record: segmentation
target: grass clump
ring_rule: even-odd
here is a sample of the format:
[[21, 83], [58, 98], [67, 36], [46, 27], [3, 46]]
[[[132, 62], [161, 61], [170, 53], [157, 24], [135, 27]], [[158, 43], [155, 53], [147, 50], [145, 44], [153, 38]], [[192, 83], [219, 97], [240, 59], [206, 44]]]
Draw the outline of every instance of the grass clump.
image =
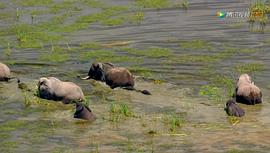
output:
[[265, 68], [264, 64], [258, 63], [247, 63], [243, 64], [240, 64], [235, 66], [236, 73], [237, 72], [241, 74], [245, 73], [250, 74], [257, 72], [263, 71]]
[[224, 97], [224, 93], [222, 89], [221, 88], [214, 85], [205, 85], [201, 86], [199, 93], [200, 96], [205, 96], [209, 98], [211, 100], [216, 101], [220, 102], [218, 101], [223, 101]]
[[145, 16], [144, 12], [139, 11], [131, 15], [129, 15], [127, 20], [131, 23], [134, 24], [139, 24], [144, 20]]
[[164, 124], [169, 126], [170, 131], [175, 132], [177, 128], [181, 128], [184, 124], [186, 122], [185, 117], [183, 113], [174, 113], [170, 114], [167, 114], [163, 116], [163, 120]]
[[216, 75], [211, 81], [211, 83], [217, 86], [217, 87], [221, 87], [221, 88], [225, 89], [225, 90], [227, 94], [224, 94], [228, 97], [234, 96], [233, 95], [235, 91], [235, 80], [230, 77], [229, 77], [222, 75]]
[[127, 104], [122, 103], [118, 104], [114, 103], [111, 103], [110, 108], [110, 121], [115, 122], [119, 122], [121, 117], [132, 117], [133, 115], [132, 111], [131, 110]]
[[264, 32], [265, 27], [268, 22], [269, 22], [267, 13], [268, 15], [270, 12], [270, 6], [265, 4], [265, 3], [259, 0], [257, 1], [251, 5], [249, 11], [250, 9], [250, 15], [248, 19], [248, 21], [250, 25], [251, 30], [253, 30], [254, 23], [258, 23], [260, 26], [259, 32], [260, 30], [260, 32]]
[[200, 49], [205, 49], [212, 50], [212, 47], [210, 43], [204, 40], [192, 40], [190, 41], [184, 41], [179, 43], [181, 44], [179, 44], [181, 48], [186, 49], [197, 49], [195, 50]]
[[169, 7], [170, 3], [169, 4], [169, 0], [136, 0], [135, 2], [137, 6], [144, 8], [154, 8], [158, 9], [165, 8]]

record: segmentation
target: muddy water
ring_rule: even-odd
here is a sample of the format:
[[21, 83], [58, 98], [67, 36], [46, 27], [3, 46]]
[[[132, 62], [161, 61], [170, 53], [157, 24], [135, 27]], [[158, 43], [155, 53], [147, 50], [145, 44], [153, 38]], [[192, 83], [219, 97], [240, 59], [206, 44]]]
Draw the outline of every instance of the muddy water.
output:
[[[141, 49], [152, 47], [160, 47], [172, 49], [173, 54], [183, 56], [191, 53], [197, 55], [211, 55], [220, 51], [224, 45], [239, 48], [259, 49], [259, 51], [248, 53], [237, 53], [216, 63], [208, 62], [202, 63], [198, 62], [174, 63], [165, 58], [160, 59], [146, 58], [139, 66], [151, 69], [155, 72], [155, 77], [165, 82], [160, 84], [138, 78], [136, 87], [140, 89], [149, 89], [154, 96], [147, 96], [137, 93], [118, 89], [113, 91], [101, 84], [88, 81], [81, 81], [76, 78], [76, 74], [86, 74], [92, 59], [88, 61], [82, 61], [78, 55], [86, 50], [70, 52], [71, 58], [67, 61], [60, 63], [39, 60], [40, 54], [49, 53], [50, 45], [45, 46], [45, 49], [13, 49], [10, 59], [5, 56], [0, 57], [0, 61], [12, 61], [10, 66], [15, 75], [19, 76], [29, 86], [34, 89], [38, 78], [42, 76], [53, 76], [75, 82], [81, 86], [90, 101], [90, 107], [98, 118], [95, 122], [89, 123], [73, 119], [74, 107], [55, 102], [42, 101], [29, 106], [25, 104], [24, 95], [17, 87], [16, 82], [6, 83], [0, 83], [0, 116], [1, 152], [120, 152], [227, 152], [233, 149], [255, 152], [269, 152], [270, 120], [268, 116], [270, 112], [269, 97], [269, 75], [270, 56], [268, 51], [269, 45], [265, 41], [270, 39], [269, 33], [251, 33], [244, 19], [220, 19], [216, 17], [216, 12], [221, 10], [232, 11], [245, 11], [251, 1], [190, 1], [190, 9], [186, 12], [176, 7], [165, 9], [145, 9], [145, 20], [140, 25], [102, 26], [98, 24], [91, 25], [89, 29], [71, 33], [66, 33], [64, 39], [58, 44], [64, 46], [67, 41], [72, 48], [76, 48], [82, 42], [99, 42], [103, 44], [120, 41], [132, 41], [128, 46]], [[206, 85], [212, 75], [204, 75], [200, 72], [208, 67], [212, 67], [211, 71], [225, 75], [232, 76], [240, 75], [233, 70], [233, 66], [244, 63], [253, 63], [259, 62], [265, 65], [264, 71], [252, 74], [254, 81], [263, 91], [264, 101], [262, 105], [251, 106], [241, 105], [246, 111], [246, 116], [236, 124], [231, 124], [223, 109], [224, 102], [214, 102], [204, 97], [199, 96], [198, 91], [201, 85]], [[119, 103], [127, 103], [135, 116], [127, 117], [120, 116], [119, 121], [111, 122], [110, 106], [112, 102]], [[164, 123], [164, 115], [172, 112], [184, 114], [185, 122], [181, 128], [177, 128], [175, 132], [170, 131], [170, 124]], [[214, 47], [211, 51], [203, 49], [184, 49], [179, 46], [179, 42], [187, 40], [206, 40]], [[114, 1], [105, 1], [114, 5], [127, 5], [133, 3], [129, 1]], [[135, 63], [119, 62], [118, 66], [131, 66]], [[37, 21], [48, 20], [51, 16], [42, 15]], [[88, 14], [90, 10], [83, 10], [81, 14]], [[26, 94], [36, 101], [31, 92]], [[1, 47], [1, 56], [6, 48]], [[73, 16], [70, 20], [74, 20], [78, 16]], [[31, 19], [23, 21], [31, 23]], [[117, 53], [122, 54], [121, 49]]]

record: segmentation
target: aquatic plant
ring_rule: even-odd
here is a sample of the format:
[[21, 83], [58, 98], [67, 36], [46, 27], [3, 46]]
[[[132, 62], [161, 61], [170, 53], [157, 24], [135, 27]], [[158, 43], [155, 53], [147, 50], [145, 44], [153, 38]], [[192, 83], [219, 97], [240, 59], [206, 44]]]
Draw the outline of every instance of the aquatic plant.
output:
[[183, 126], [186, 121], [184, 117], [185, 117], [183, 113], [173, 113], [169, 114], [163, 115], [163, 123], [164, 121], [165, 125], [169, 125], [170, 129], [170, 131], [175, 132], [177, 128], [179, 128]]
[[237, 73], [241, 74], [245, 73], [250, 74], [257, 72], [263, 71], [265, 68], [264, 64], [260, 63], [244, 63], [246, 64], [241, 64], [237, 65], [234, 67]]
[[118, 18], [110, 18], [106, 19], [101, 22], [103, 25], [112, 26], [122, 25], [125, 21], [125, 18], [121, 17], [116, 17]]
[[0, 9], [4, 9], [6, 7], [5, 3], [1, 2], [0, 3]]
[[182, 8], [187, 11], [189, 7], [189, 3], [188, 0], [183, 0], [182, 4]]
[[9, 41], [8, 43], [7, 47], [8, 45], [7, 49], [4, 50], [4, 54], [8, 57], [10, 57], [12, 52]]
[[136, 0], [135, 2], [137, 6], [145, 8], [154, 8], [159, 9], [169, 7], [170, 3], [169, 0]]
[[60, 39], [60, 36], [56, 34], [52, 34], [42, 30], [34, 26], [26, 24], [19, 24], [14, 26], [9, 30], [10, 34], [14, 34], [16, 36], [18, 43], [18, 47], [27, 48], [38, 48], [42, 47], [40, 45], [41, 42], [45, 43], [44, 42], [56, 41]]
[[128, 10], [128, 8], [124, 6], [111, 6], [113, 7], [108, 7], [103, 9], [101, 12], [97, 13], [92, 13], [92, 14], [79, 17], [75, 22], [69, 25], [64, 26], [59, 29], [62, 32], [73, 32], [79, 30], [86, 29], [89, 25], [93, 23], [102, 22], [108, 20], [112, 17], [121, 13]]
[[143, 59], [139, 57], [135, 57], [125, 56], [119, 55], [109, 50], [104, 50], [100, 49], [102, 50], [95, 50], [89, 51], [83, 54], [82, 57], [83, 59], [87, 60], [92, 59], [99, 62], [110, 62], [114, 63], [129, 62], [141, 63]]
[[53, 3], [55, 1], [51, 0], [12, 0], [12, 2], [18, 5], [20, 5], [26, 7], [41, 6], [47, 6]]
[[80, 47], [83, 49], [100, 49], [104, 47], [99, 43], [95, 42], [82, 42], [84, 43], [80, 43]]
[[111, 102], [110, 109], [110, 121], [115, 122], [119, 122], [121, 117], [132, 117], [133, 115], [132, 111], [131, 110], [127, 104], [123, 103], [117, 104], [113, 102], [112, 104]]
[[61, 10], [70, 11], [70, 10], [75, 11], [80, 11], [81, 9], [76, 6], [77, 1], [69, 0], [71, 1], [64, 0], [66, 1], [64, 1], [57, 3], [54, 4], [49, 6], [49, 10], [51, 13], [55, 13], [55, 14], [60, 12]]
[[219, 102], [224, 100], [224, 93], [222, 89], [214, 85], [204, 85], [200, 87], [199, 95], [208, 97], [211, 100]]
[[248, 19], [249, 24], [250, 22], [250, 27], [252, 31], [253, 29], [253, 27], [254, 23], [258, 22], [260, 26], [259, 32], [264, 32], [264, 29], [266, 25], [268, 22], [268, 15], [266, 15], [270, 13], [270, 6], [266, 5], [267, 4], [260, 0], [257, 1], [255, 3], [251, 4], [250, 9], [250, 15]]
[[133, 73], [134, 73], [142, 77], [146, 77], [147, 78], [155, 76], [154, 75], [152, 70], [147, 68], [137, 66], [133, 66], [128, 68], [132, 74]]
[[183, 41], [179, 43], [180, 47], [184, 49], [194, 49], [198, 50], [199, 49], [203, 49], [212, 50], [212, 46], [208, 41], [202, 40], [192, 40], [190, 41]]
[[234, 96], [233, 95], [235, 91], [235, 83], [236, 79], [235, 81], [234, 78], [226, 76], [227, 75], [221, 75], [219, 74], [215, 76], [211, 79], [211, 84], [213, 84], [218, 87], [222, 87], [221, 88], [225, 89], [226, 93], [225, 95], [228, 97]]

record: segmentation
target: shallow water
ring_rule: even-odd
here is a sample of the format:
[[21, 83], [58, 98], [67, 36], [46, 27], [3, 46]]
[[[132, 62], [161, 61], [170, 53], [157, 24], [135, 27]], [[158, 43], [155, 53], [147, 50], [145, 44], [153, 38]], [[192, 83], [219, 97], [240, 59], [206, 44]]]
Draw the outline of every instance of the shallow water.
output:
[[[270, 111], [269, 98], [269, 73], [270, 57], [268, 52], [270, 36], [267, 26], [266, 33], [250, 32], [248, 25], [243, 19], [220, 19], [216, 16], [216, 12], [221, 10], [232, 11], [244, 11], [252, 1], [201, 1], [190, 1], [190, 6], [187, 12], [177, 7], [159, 9], [143, 9], [145, 18], [141, 24], [126, 24], [118, 26], [105, 26], [95, 22], [87, 29], [65, 34], [61, 41], [53, 44], [64, 48], [71, 58], [62, 62], [53, 62], [39, 59], [42, 54], [51, 54], [52, 45], [48, 42], [43, 48], [29, 49], [18, 48], [11, 46], [12, 52], [10, 57], [5, 56], [6, 44], [1, 44], [0, 50], [1, 54], [0, 60], [8, 64], [15, 75], [20, 77], [30, 88], [34, 89], [39, 77], [44, 76], [54, 76], [63, 80], [72, 81], [80, 85], [90, 101], [90, 107], [99, 119], [91, 123], [73, 119], [74, 105], [64, 105], [59, 102], [42, 101], [38, 103], [32, 92], [26, 93], [33, 101], [30, 106], [26, 105], [22, 91], [17, 88], [16, 82], [0, 83], [0, 141], [0, 152], [118, 152], [227, 152], [234, 149], [255, 152], [269, 152], [270, 121], [268, 115]], [[174, 56], [210, 56], [209, 61], [180, 61], [171, 57], [164, 57], [158, 58], [142, 56], [143, 62], [137, 63], [128, 61], [116, 62], [116, 65], [129, 67], [136, 66], [150, 69], [153, 74], [151, 79], [137, 79], [136, 88], [150, 90], [153, 95], [147, 96], [134, 92], [117, 89], [113, 91], [104, 85], [90, 81], [81, 81], [75, 76], [87, 74], [92, 58], [81, 59], [85, 52], [92, 52], [91, 48], [84, 49], [79, 47], [82, 42], [98, 42], [104, 45], [104, 49], [110, 50], [120, 56], [141, 57], [137, 55], [131, 55], [118, 45], [107, 45], [116, 42], [128, 42], [124, 47], [144, 49], [151, 47], [169, 48]], [[236, 124], [232, 124], [223, 109], [226, 99], [218, 102], [199, 95], [199, 90], [202, 85], [206, 85], [217, 74], [236, 78], [239, 74], [233, 67], [245, 63], [259, 63], [264, 65], [264, 70], [250, 74], [256, 84], [262, 89], [264, 104], [253, 106], [239, 105], [246, 111], [246, 115]], [[111, 121], [114, 116], [110, 112], [111, 103], [126, 103], [134, 114], [129, 117], [120, 116], [117, 121]], [[170, 130], [170, 125], [163, 120], [169, 113], [182, 114], [185, 121], [181, 127], [177, 127], [174, 132]], [[202, 40], [209, 42], [211, 49], [205, 48], [185, 48], [181, 46], [181, 41]], [[85, 6], [80, 6], [82, 10], [69, 17], [65, 24], [75, 21], [78, 16], [98, 12], [98, 8], [90, 9]], [[212, 61], [211, 57], [224, 50], [224, 46], [238, 49], [232, 54], [217, 61]], [[1, 20], [0, 24], [3, 29], [18, 22], [31, 23], [31, 18], [26, 14], [21, 17], [19, 21], [9, 20]], [[134, 5], [133, 1], [114, 0], [103, 2], [115, 5]], [[55, 14], [43, 14], [37, 16], [35, 22], [48, 21]], [[9, 1], [3, 1], [6, 5], [5, 11], [16, 12], [15, 6], [8, 5]], [[16, 41], [14, 36], [8, 35], [0, 38]], [[240, 49], [251, 49], [251, 52], [245, 52]], [[67, 41], [71, 50], [67, 50]], [[19, 7], [24, 11], [28, 8]]]

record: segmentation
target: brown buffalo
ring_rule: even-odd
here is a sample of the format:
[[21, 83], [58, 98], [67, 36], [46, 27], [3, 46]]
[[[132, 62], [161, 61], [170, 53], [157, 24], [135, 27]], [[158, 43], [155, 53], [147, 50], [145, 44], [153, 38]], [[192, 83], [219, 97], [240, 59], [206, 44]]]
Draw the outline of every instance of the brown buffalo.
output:
[[237, 84], [235, 94], [236, 98], [235, 96], [237, 102], [246, 104], [251, 105], [262, 103], [262, 93], [259, 88], [255, 85], [254, 86], [254, 82], [251, 81], [251, 77], [247, 74], [241, 74], [237, 82]]
[[93, 79], [104, 82], [113, 89], [119, 87], [129, 90], [134, 90], [138, 92], [140, 92], [147, 95], [151, 95], [151, 93], [149, 91], [145, 90], [138, 90], [134, 88], [134, 78], [130, 71], [128, 69], [121, 67], [116, 67], [111, 63], [96, 63], [96, 62], [92, 64], [88, 73], [88, 76], [82, 79], [86, 80], [87, 79]]

